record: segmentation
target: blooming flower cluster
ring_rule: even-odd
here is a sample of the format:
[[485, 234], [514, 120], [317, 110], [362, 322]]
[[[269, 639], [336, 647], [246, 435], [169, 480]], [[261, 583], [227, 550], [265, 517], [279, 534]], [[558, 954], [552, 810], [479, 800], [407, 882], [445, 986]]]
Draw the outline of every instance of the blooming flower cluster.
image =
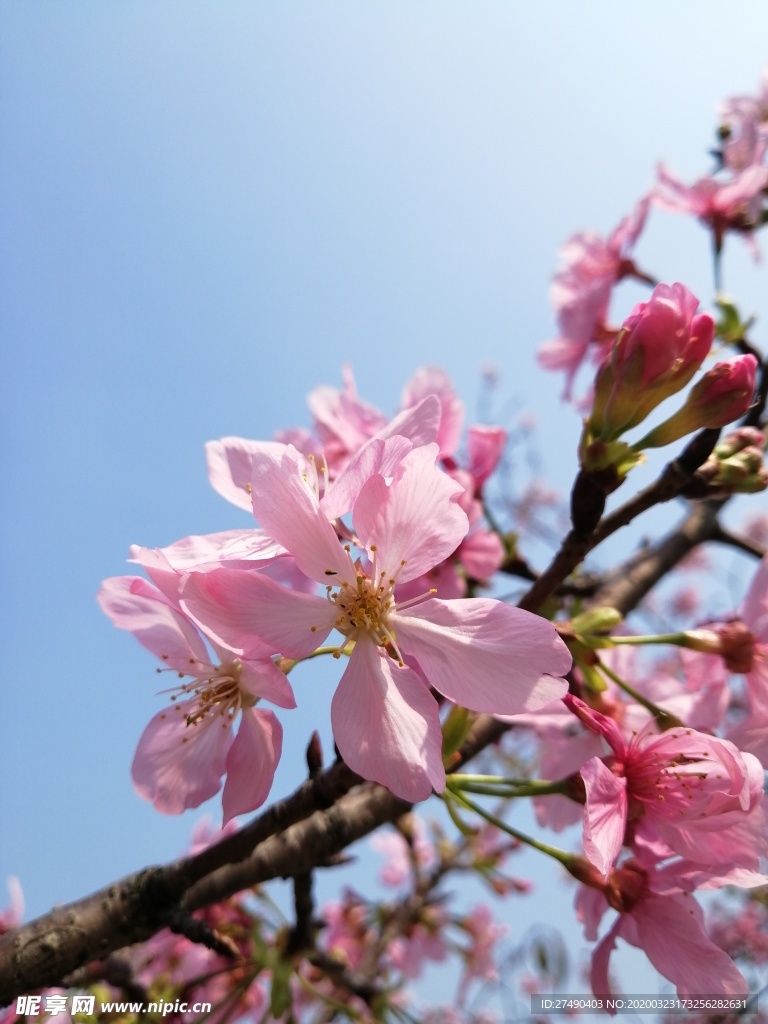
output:
[[171, 707], [157, 713], [142, 737], [132, 766], [135, 788], [161, 811], [174, 814], [212, 797], [225, 775], [224, 820], [257, 808], [268, 794], [281, 749], [282, 727], [273, 712], [257, 706], [263, 699], [286, 709], [296, 705], [283, 666], [315, 654], [335, 630], [332, 654], [349, 659], [333, 699], [331, 714], [335, 742], [348, 767], [413, 802], [445, 787], [439, 697], [476, 712], [513, 714], [531, 711], [563, 695], [571, 659], [566, 647], [548, 621], [495, 600], [457, 597], [457, 563], [484, 579], [494, 571], [503, 553], [499, 537], [481, 524], [480, 491], [501, 455], [504, 431], [477, 427], [469, 435], [467, 469], [456, 462], [461, 406], [443, 374], [421, 370], [405, 389], [405, 400], [414, 402], [388, 423], [356, 398], [349, 374], [340, 395], [324, 389], [310, 397], [317, 435], [304, 437], [305, 453], [290, 443], [228, 439], [208, 445], [210, 479], [217, 490], [239, 506], [250, 505], [259, 528], [184, 539], [162, 550], [133, 550], [151, 578], [122, 577], [106, 581], [99, 595], [102, 607], [116, 625], [130, 631], [181, 680], [171, 692]]

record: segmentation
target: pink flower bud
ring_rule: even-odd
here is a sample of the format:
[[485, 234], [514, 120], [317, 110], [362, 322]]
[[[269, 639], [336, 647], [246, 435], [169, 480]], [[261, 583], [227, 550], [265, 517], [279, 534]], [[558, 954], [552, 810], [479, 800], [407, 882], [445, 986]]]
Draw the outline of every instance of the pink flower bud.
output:
[[718, 363], [701, 378], [691, 390], [683, 408], [633, 446], [635, 450], [666, 445], [700, 428], [718, 428], [726, 425], [746, 413], [752, 402], [755, 390], [757, 359], [750, 353], [729, 362]]
[[698, 300], [683, 284], [658, 284], [648, 302], [637, 304], [620, 331], [610, 355], [599, 371], [596, 380], [594, 407], [590, 419], [592, 434], [610, 441], [642, 421], [659, 403], [685, 386], [700, 366], [708, 353], [714, 337], [714, 322], [708, 314], [696, 314]]

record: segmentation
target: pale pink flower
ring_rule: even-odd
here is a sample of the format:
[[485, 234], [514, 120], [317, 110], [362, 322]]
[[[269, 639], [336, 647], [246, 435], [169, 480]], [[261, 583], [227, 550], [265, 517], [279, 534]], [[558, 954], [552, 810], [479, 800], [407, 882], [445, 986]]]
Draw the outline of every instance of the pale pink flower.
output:
[[[757, 756], [764, 766], [768, 766], [768, 556], [761, 560], [738, 614], [743, 627], [729, 643], [736, 624], [726, 624], [716, 628], [720, 634], [724, 649], [722, 653], [725, 663], [732, 671], [745, 674], [748, 712], [729, 734], [732, 739]], [[748, 632], [742, 637], [745, 626]], [[739, 646], [734, 649], [734, 640]]]
[[628, 820], [633, 822], [635, 835], [664, 841], [673, 851], [704, 863], [734, 862], [755, 868], [764, 842], [760, 832], [764, 824], [762, 815], [763, 771], [756, 758], [737, 749], [732, 743], [688, 728], [674, 728], [658, 734], [653, 719], [627, 743], [614, 721], [589, 708], [584, 702], [569, 694], [564, 701], [586, 726], [604, 737], [612, 748], [613, 758], [593, 758], [580, 768], [586, 791], [583, 830], [584, 848], [588, 858], [604, 874], [608, 874], [624, 843]]
[[[223, 794], [224, 822], [261, 806], [269, 793], [282, 745], [282, 726], [271, 711], [255, 708], [262, 697], [282, 707], [296, 707], [287, 679], [264, 651], [238, 654], [209, 638], [219, 662], [212, 661], [204, 641], [195, 626], [167, 596], [143, 578], [126, 576], [105, 580], [98, 596], [100, 605], [115, 625], [131, 632], [141, 644], [158, 657], [181, 680], [173, 689], [170, 707], [154, 716], [142, 735], [131, 768], [136, 791], [163, 813], [176, 814], [199, 805], [220, 791], [222, 775], [228, 775]], [[240, 722], [236, 737], [231, 726], [240, 713]]]
[[308, 397], [308, 404], [313, 417], [315, 430], [327, 463], [333, 475], [337, 475], [346, 465], [350, 458], [368, 441], [387, 425], [387, 418], [382, 412], [360, 398], [357, 393], [352, 369], [348, 364], [342, 368], [343, 386], [342, 391], [328, 386], [321, 386], [313, 390]]
[[555, 310], [560, 334], [558, 338], [543, 345], [538, 354], [539, 363], [548, 369], [566, 370], [565, 398], [569, 399], [574, 377], [592, 346], [597, 360], [603, 358], [615, 334], [607, 328], [608, 307], [614, 285], [624, 277], [638, 272], [629, 256], [644, 226], [650, 201], [645, 196], [606, 240], [590, 231], [573, 236], [560, 250], [561, 268], [554, 277], [550, 292], [550, 300]]
[[376, 833], [370, 840], [371, 846], [378, 853], [386, 858], [386, 862], [379, 872], [379, 881], [388, 887], [399, 888], [412, 877], [414, 864], [419, 868], [429, 868], [435, 861], [435, 851], [433, 845], [427, 837], [423, 820], [415, 815], [409, 815], [407, 826], [410, 832], [410, 843], [400, 831], [392, 829]]
[[[453, 702], [474, 710], [512, 714], [539, 707], [565, 693], [566, 683], [554, 677], [568, 671], [571, 656], [549, 622], [496, 601], [479, 599], [447, 601], [432, 598], [399, 604], [394, 597], [395, 587], [424, 574], [454, 551], [467, 531], [467, 517], [456, 502], [460, 488], [436, 467], [437, 445], [414, 448], [402, 438], [374, 442], [371, 458], [361, 456], [353, 513], [354, 533], [365, 560], [352, 561], [350, 544], [342, 545], [315, 491], [303, 480], [299, 455], [289, 447], [280, 457], [268, 451], [253, 459], [253, 507], [261, 526], [293, 555], [301, 571], [326, 587], [326, 598], [292, 592], [260, 574], [222, 569], [186, 578], [182, 604], [217, 640], [245, 652], [251, 644], [265, 642], [289, 658], [308, 657], [335, 627], [354, 648], [331, 705], [334, 735], [344, 760], [356, 773], [385, 785], [402, 798], [417, 802], [445, 785], [441, 752], [442, 736], [437, 704], [429, 692], [428, 683]], [[391, 441], [409, 451], [383, 475], [380, 458]]]
[[419, 920], [406, 926], [387, 946], [387, 958], [391, 964], [407, 978], [413, 980], [417, 979], [421, 974], [426, 962], [441, 962], [447, 958], [449, 950], [443, 935], [443, 931], [448, 921], [445, 911], [439, 903], [421, 908]]
[[725, 165], [733, 170], [740, 171], [760, 161], [765, 138], [768, 133], [768, 67], [763, 71], [756, 95], [742, 95], [731, 97], [720, 105], [721, 124], [727, 134], [722, 150]]
[[494, 981], [498, 979], [498, 972], [495, 960], [496, 949], [499, 942], [508, 932], [507, 925], [495, 923], [490, 907], [485, 904], [479, 904], [459, 922], [470, 939], [470, 945], [463, 951], [465, 963], [459, 988], [459, 1003], [465, 997], [468, 986], [473, 979], [479, 979], [485, 981]]
[[760, 221], [764, 190], [768, 185], [768, 167], [755, 163], [744, 168], [729, 181], [721, 182], [710, 176], [702, 178], [690, 185], [686, 185], [661, 163], [658, 169], [658, 186], [653, 195], [654, 202], [666, 210], [694, 216], [711, 228], [718, 249], [728, 231], [742, 233], [751, 245], [754, 256], [760, 255], [752, 239], [752, 234]]
[[417, 371], [404, 386], [401, 398], [402, 409], [411, 408], [430, 395], [434, 395], [439, 399], [441, 412], [440, 423], [436, 440], [439, 446], [441, 458], [453, 456], [458, 449], [464, 416], [463, 404], [459, 398], [447, 374], [440, 368], [428, 366]]

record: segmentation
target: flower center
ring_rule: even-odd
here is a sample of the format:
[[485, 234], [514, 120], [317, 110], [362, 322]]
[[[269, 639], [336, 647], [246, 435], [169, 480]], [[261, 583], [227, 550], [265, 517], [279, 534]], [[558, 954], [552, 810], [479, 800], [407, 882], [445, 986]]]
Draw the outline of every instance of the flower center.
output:
[[[218, 666], [205, 666], [198, 662], [194, 664], [203, 669], [210, 667], [212, 671], [210, 675], [202, 678], [197, 676], [185, 683], [179, 685], [170, 698], [173, 703], [180, 698], [191, 699], [192, 704], [186, 711], [186, 726], [195, 726], [206, 719], [210, 720], [217, 716], [223, 719], [221, 728], [228, 728], [234, 718], [243, 707], [252, 706], [257, 701], [254, 697], [241, 689], [239, 680], [242, 672], [242, 663], [236, 659], [230, 663]], [[181, 707], [177, 704], [174, 710], [181, 711]]]

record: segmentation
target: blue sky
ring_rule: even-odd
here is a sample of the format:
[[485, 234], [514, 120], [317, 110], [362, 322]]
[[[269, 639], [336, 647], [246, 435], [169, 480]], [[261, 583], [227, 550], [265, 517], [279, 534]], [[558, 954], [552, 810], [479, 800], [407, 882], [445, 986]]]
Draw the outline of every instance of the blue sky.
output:
[[[0, 738], [4, 771], [0, 780], [0, 876], [20, 874], [31, 915], [182, 850], [197, 814], [163, 819], [133, 793], [128, 770], [138, 736], [157, 707], [153, 659], [103, 617], [94, 600], [101, 578], [125, 572], [128, 544], [162, 545], [187, 534], [247, 525], [248, 519], [208, 489], [202, 452], [204, 441], [232, 433], [260, 439], [307, 420], [305, 394], [319, 383], [339, 384], [341, 363], [353, 363], [362, 395], [393, 412], [403, 383], [420, 364], [444, 365], [472, 410], [484, 365], [498, 367], [502, 398], [539, 416], [541, 463], [564, 492], [573, 471], [578, 417], [557, 403], [560, 383], [535, 366], [535, 348], [555, 331], [546, 293], [560, 243], [578, 228], [610, 231], [650, 183], [659, 157], [690, 179], [706, 172], [718, 99], [754, 89], [767, 57], [768, 20], [763, 1], [661, 3], [386, 3], [16, 2], [0, 5], [0, 267], [5, 567], [1, 619], [7, 675]], [[663, 279], [682, 279], [707, 303], [712, 299], [707, 244], [698, 225], [655, 212], [639, 251], [642, 263]], [[285, 794], [300, 780], [307, 732], [326, 715], [334, 671], [313, 666], [295, 677], [300, 709], [283, 722], [290, 737], [274, 793]], [[736, 240], [727, 250], [726, 283], [750, 310], [764, 310], [765, 278]]]

